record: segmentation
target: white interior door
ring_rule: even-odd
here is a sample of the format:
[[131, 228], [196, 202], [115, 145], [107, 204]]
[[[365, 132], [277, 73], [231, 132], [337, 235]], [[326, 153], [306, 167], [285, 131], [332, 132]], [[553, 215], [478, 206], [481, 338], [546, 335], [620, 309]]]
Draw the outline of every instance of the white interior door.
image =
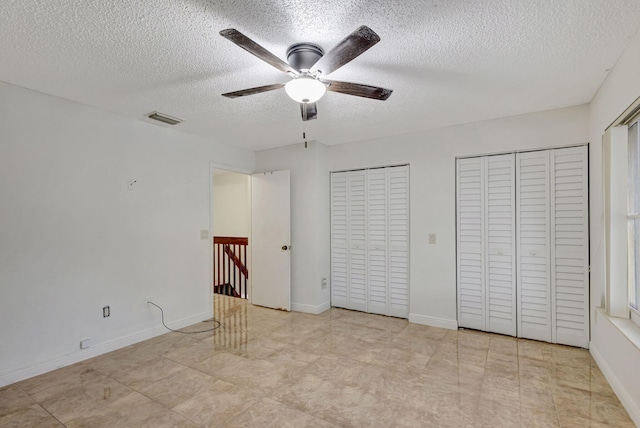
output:
[[485, 164], [485, 158], [471, 158], [467, 159], [459, 159], [457, 163], [457, 278], [458, 304], [458, 326], [481, 330], [485, 330], [486, 311], [485, 260], [485, 200], [484, 196]]
[[252, 253], [252, 281], [251, 300], [253, 304], [277, 309], [290, 310], [291, 303], [290, 214], [290, 175], [289, 170], [255, 174], [252, 177], [251, 195]]
[[518, 337], [552, 342], [552, 300], [550, 254], [551, 249], [550, 214], [550, 151], [537, 151], [536, 152], [518, 153], [516, 157], [516, 201], [518, 253], [517, 257], [518, 311]]
[[331, 173], [331, 305], [336, 307], [349, 308], [349, 283], [348, 232], [348, 207], [347, 172]]
[[389, 309], [388, 315], [406, 318], [409, 316], [409, 240], [410, 236], [409, 201], [409, 166], [388, 168], [389, 222], [388, 228], [389, 236]]
[[516, 294], [515, 249], [516, 245], [515, 216], [515, 155], [510, 153], [505, 155], [491, 156], [486, 157], [485, 187], [486, 233], [485, 245], [486, 275], [486, 331], [516, 336]]
[[551, 262], [553, 314], [553, 342], [582, 347], [589, 347], [589, 280], [588, 267], [589, 263], [588, 204], [588, 155], [586, 146], [555, 150], [552, 151], [551, 198], [551, 231], [552, 253]]
[[349, 301], [348, 308], [361, 311], [367, 311], [367, 284], [368, 276], [366, 250], [367, 239], [367, 199], [366, 170], [347, 172], [348, 212], [348, 219], [349, 235], [348, 239], [349, 263]]

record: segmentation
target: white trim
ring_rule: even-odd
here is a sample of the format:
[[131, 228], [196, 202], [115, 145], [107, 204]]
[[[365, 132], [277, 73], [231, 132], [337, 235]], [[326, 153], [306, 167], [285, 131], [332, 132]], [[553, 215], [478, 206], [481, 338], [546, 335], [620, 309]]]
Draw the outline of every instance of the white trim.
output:
[[630, 306], [630, 319], [634, 324], [640, 328], [640, 311], [639, 311], [635, 308], [632, 306]]
[[215, 267], [214, 263], [215, 253], [214, 255], [215, 248], [213, 243], [214, 233], [214, 210], [213, 206], [214, 202], [214, 177], [213, 175], [215, 167], [214, 163], [210, 161], [209, 168], [209, 244], [208, 242], [209, 274], [208, 281], [210, 310], [213, 318], [215, 317], [214, 298], [214, 271]]
[[605, 299], [606, 311], [608, 315], [623, 318], [629, 318], [629, 304], [627, 268], [628, 237], [627, 222], [627, 157], [628, 135], [627, 126], [618, 126], [609, 129], [603, 136], [603, 155], [605, 218], [606, 266]]
[[255, 172], [253, 171], [245, 168], [241, 168], [229, 165], [217, 163], [215, 162], [210, 162], [210, 171], [212, 174], [214, 169], [223, 170], [242, 174], [251, 175]]
[[640, 427], [640, 409], [634, 402], [633, 398], [622, 384], [618, 380], [613, 371], [609, 366], [605, 359], [597, 348], [593, 342], [591, 341], [589, 351], [593, 358], [596, 362], [601, 371], [609, 383], [631, 418], [636, 425]]
[[410, 313], [408, 320], [412, 323], [424, 325], [452, 330], [458, 330], [458, 324], [456, 320], [452, 320], [432, 317], [423, 315], [415, 314]]
[[462, 155], [456, 156], [456, 159], [462, 159], [479, 157], [492, 156], [523, 153], [542, 151], [558, 149], [578, 147], [585, 146], [589, 146], [589, 141], [584, 143], [579, 143], [566, 145], [554, 146], [549, 146], [538, 148], [525, 149], [510, 151], [491, 152], [480, 154]]
[[[0, 374], [0, 387], [4, 386], [64, 367], [82, 361], [164, 334], [169, 332], [161, 325], [157, 326], [134, 333], [115, 339], [110, 340], [85, 349], [78, 349], [72, 352], [44, 360], [31, 365]], [[210, 312], [203, 312], [183, 319], [167, 323], [172, 329], [178, 329], [201, 322], [202, 320], [211, 318]]]
[[331, 302], [327, 301], [319, 305], [311, 305], [299, 303], [291, 302], [291, 310], [293, 311], [314, 314], [320, 314], [331, 308], [330, 307], [330, 303]]

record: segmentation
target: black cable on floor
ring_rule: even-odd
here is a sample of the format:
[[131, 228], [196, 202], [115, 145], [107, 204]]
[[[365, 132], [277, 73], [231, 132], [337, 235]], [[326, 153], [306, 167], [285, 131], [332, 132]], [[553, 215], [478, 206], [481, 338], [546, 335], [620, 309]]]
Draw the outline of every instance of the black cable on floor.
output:
[[152, 305], [160, 309], [161, 313], [162, 325], [168, 330], [172, 332], [180, 333], [185, 334], [195, 334], [215, 331], [217, 329], [222, 325], [220, 322], [214, 319], [213, 322], [217, 323], [218, 324], [214, 327], [210, 329], [198, 331], [184, 331], [172, 329], [165, 324], [164, 317], [164, 312], [162, 308], [158, 305], [150, 301], [147, 301], [147, 303]]

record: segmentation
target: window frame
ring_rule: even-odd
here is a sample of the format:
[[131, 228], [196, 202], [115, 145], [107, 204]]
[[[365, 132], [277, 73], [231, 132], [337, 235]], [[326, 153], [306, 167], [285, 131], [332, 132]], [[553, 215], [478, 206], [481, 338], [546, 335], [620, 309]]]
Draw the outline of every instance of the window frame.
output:
[[[636, 324], [640, 325], [640, 282], [638, 279], [638, 272], [640, 269], [640, 246], [634, 240], [640, 232], [640, 222], [636, 221], [640, 218], [640, 202], [632, 200], [640, 193], [640, 152], [640, 121], [640, 117], [637, 116], [628, 122], [628, 128], [627, 151], [628, 155], [627, 176], [627, 226], [628, 230], [627, 251], [628, 256], [627, 271], [628, 301], [629, 301], [630, 317]], [[632, 143], [636, 146], [634, 150], [636, 151], [635, 162], [633, 162], [631, 154], [631, 147]], [[634, 260], [631, 259], [632, 247], [633, 247]], [[635, 220], [635, 226], [631, 225], [631, 220]], [[635, 131], [631, 131], [635, 126]], [[636, 230], [631, 230], [634, 226]], [[635, 137], [635, 141], [631, 140]]]

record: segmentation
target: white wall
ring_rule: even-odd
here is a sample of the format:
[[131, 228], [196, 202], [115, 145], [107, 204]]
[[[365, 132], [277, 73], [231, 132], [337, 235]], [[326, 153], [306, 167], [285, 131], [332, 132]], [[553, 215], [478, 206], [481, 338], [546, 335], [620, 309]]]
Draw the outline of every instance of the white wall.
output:
[[[329, 147], [329, 169], [333, 171], [399, 164], [410, 164], [410, 219], [411, 235], [410, 300], [410, 321], [449, 328], [457, 328], [456, 283], [456, 256], [455, 175], [456, 157], [588, 143], [588, 106], [569, 108], [511, 117], [374, 140]], [[428, 244], [428, 233], [437, 234], [437, 243], [433, 246]]]
[[[588, 143], [588, 106], [569, 108], [475, 123], [367, 141], [331, 146], [313, 143], [306, 149], [300, 144], [255, 153], [257, 171], [290, 169], [292, 185], [292, 240], [294, 247], [292, 254], [292, 300], [297, 311], [326, 307], [330, 290], [319, 288], [322, 276], [329, 275], [329, 171], [402, 164], [410, 164], [411, 232], [411, 294], [410, 321], [451, 328], [457, 328], [456, 300], [455, 205], [455, 157]], [[437, 245], [428, 245], [428, 233], [437, 233]]]
[[[611, 320], [594, 308], [602, 304], [604, 295], [605, 257], [603, 240], [604, 228], [602, 165], [602, 150], [601, 137], [607, 127], [630, 105], [640, 96], [640, 33], [629, 45], [595, 96], [590, 105], [590, 138], [592, 142], [590, 149], [590, 194], [592, 202], [590, 208], [591, 234], [591, 274], [592, 332], [590, 349], [600, 367], [636, 424], [640, 426], [640, 382], [636, 373], [640, 373], [640, 343], [633, 344], [619, 328], [620, 320]], [[640, 329], [633, 327], [636, 335], [640, 338]]]
[[213, 218], [214, 236], [249, 237], [251, 226], [250, 189], [250, 175], [235, 173], [226, 173], [213, 176]]
[[292, 283], [291, 298], [293, 310], [314, 313], [319, 313], [329, 308], [329, 287], [321, 289], [321, 281], [323, 277], [329, 278], [329, 260], [328, 256], [329, 240], [329, 177], [327, 167], [327, 147], [312, 141], [305, 150], [304, 143], [256, 152], [256, 172], [264, 172], [290, 169], [291, 187], [291, 279]]
[[[250, 170], [254, 167], [254, 153], [234, 149], [156, 125], [133, 120], [0, 82], [0, 321], [0, 386], [164, 332], [160, 327], [159, 314], [145, 303], [147, 296], [164, 307], [167, 321], [175, 326], [191, 324], [211, 315], [209, 240], [200, 240], [200, 229], [210, 229], [210, 162], [218, 162]], [[91, 337], [92, 348], [79, 351], [79, 341]], [[106, 305], [111, 306], [111, 317], [103, 318], [101, 308]], [[136, 179], [135, 191], [127, 191], [127, 179]]]

